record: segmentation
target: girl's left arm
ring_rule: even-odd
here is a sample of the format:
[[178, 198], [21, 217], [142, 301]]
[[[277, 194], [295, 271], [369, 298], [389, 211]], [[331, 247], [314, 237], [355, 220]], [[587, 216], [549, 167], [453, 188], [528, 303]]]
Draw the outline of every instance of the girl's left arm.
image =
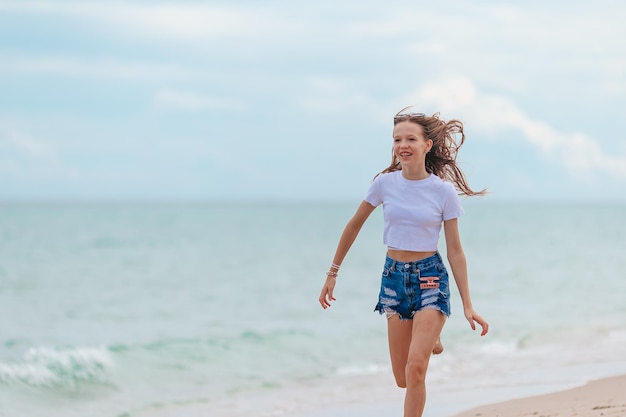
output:
[[444, 221], [444, 231], [446, 243], [448, 261], [451, 267], [453, 275], [463, 303], [464, 314], [472, 329], [476, 329], [476, 322], [482, 327], [481, 337], [488, 333], [489, 324], [473, 309], [470, 293], [468, 279], [466, 258], [462, 246], [458, 226], [458, 220], [457, 218]]

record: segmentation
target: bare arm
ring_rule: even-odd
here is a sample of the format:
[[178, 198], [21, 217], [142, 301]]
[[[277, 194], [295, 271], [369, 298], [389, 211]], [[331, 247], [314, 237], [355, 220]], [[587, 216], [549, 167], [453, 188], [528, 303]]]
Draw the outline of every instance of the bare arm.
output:
[[[371, 213], [374, 211], [375, 207], [368, 203], [363, 201], [359, 206], [354, 216], [350, 219], [345, 227], [338, 244], [332, 263], [340, 266], [359, 233], [363, 225]], [[336, 282], [336, 276], [328, 275], [319, 298], [320, 305], [325, 309], [330, 307], [330, 302], [335, 300], [333, 293]], [[337, 271], [336, 268], [331, 268], [331, 271]]]
[[474, 331], [476, 327], [475, 323], [478, 323], [482, 328], [481, 337], [488, 333], [489, 324], [474, 310], [471, 299], [469, 287], [466, 258], [461, 243], [458, 227], [458, 221], [456, 218], [450, 220], [444, 221], [444, 230], [446, 242], [447, 256], [458, 289], [461, 297], [465, 316]]

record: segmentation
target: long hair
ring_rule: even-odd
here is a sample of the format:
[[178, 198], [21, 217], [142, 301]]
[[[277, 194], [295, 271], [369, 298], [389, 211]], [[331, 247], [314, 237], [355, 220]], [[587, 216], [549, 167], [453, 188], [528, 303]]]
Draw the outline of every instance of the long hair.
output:
[[[426, 171], [452, 183], [460, 194], [468, 196], [486, 195], [486, 189], [479, 191], [473, 191], [469, 186], [464, 174], [458, 166], [456, 160], [458, 152], [465, 140], [462, 121], [454, 119], [447, 121], [441, 120], [438, 113], [428, 116], [422, 113], [405, 113], [408, 107], [403, 109], [394, 116], [394, 128], [398, 123], [408, 121], [421, 126], [426, 140], [430, 139], [433, 143], [431, 150], [425, 155], [425, 163]], [[386, 173], [401, 170], [400, 162], [392, 150], [392, 157], [391, 164], [380, 173]]]

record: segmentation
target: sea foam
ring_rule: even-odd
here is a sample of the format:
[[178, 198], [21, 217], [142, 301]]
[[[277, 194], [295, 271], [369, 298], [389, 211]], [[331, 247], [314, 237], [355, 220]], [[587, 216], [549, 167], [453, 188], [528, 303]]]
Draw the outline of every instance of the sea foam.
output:
[[10, 362], [0, 363], [0, 381], [11, 384], [18, 382], [33, 386], [44, 387], [60, 387], [71, 388], [80, 383], [108, 383], [107, 372], [113, 365], [112, 357], [106, 348], [79, 347], [69, 348], [47, 347], [34, 347], [27, 350], [20, 360]]

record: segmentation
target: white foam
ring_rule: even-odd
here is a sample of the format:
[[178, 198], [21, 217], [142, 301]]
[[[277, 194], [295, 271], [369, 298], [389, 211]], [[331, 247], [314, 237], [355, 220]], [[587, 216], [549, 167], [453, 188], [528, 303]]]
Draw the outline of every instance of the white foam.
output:
[[7, 383], [19, 382], [34, 386], [66, 386], [70, 387], [79, 382], [106, 382], [106, 372], [113, 366], [113, 361], [109, 352], [106, 348], [81, 347], [73, 348], [34, 347], [26, 351], [21, 360], [7, 363], [0, 363], [0, 380]]
[[347, 366], [341, 367], [337, 370], [336, 374], [339, 376], [359, 376], [380, 374], [381, 373], [390, 371], [390, 366], [377, 364], [372, 363], [360, 366]]

